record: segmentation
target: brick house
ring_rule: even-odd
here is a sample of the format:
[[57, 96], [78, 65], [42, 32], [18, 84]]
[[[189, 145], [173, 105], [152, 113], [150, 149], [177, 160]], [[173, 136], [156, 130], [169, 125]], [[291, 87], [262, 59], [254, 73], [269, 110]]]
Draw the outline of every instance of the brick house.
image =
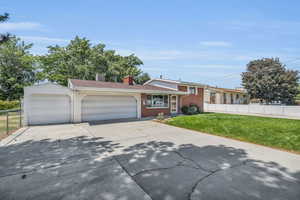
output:
[[153, 79], [147, 82], [143, 85], [138, 85], [134, 84], [133, 78], [129, 76], [123, 79], [123, 83], [87, 80], [82, 80], [70, 79], [67, 88], [56, 84], [48, 83], [24, 88], [24, 123], [30, 125], [34, 124], [73, 123], [105, 120], [129, 118], [139, 118], [153, 116], [157, 116], [159, 112], [168, 115], [175, 115], [181, 112], [181, 107], [185, 105], [196, 104], [203, 111], [204, 85], [196, 83], [158, 79]]
[[[181, 107], [184, 106], [188, 106], [192, 104], [198, 105], [197, 106], [201, 109], [199, 110], [203, 111], [204, 95], [204, 89], [206, 86], [202, 84], [192, 82], [180, 81], [161, 79], [152, 79], [148, 81], [143, 85], [149, 85], [168, 89], [172, 89], [174, 91], [184, 92], [184, 94], [172, 96], [170, 97], [176, 99], [176, 103], [177, 101], [176, 107], [177, 109], [175, 113], [181, 113]], [[171, 112], [171, 106], [170, 109], [165, 111], [163, 110], [158, 110], [158, 112], [164, 112], [167, 114], [171, 114], [167, 111]], [[147, 112], [147, 110], [144, 111]]]

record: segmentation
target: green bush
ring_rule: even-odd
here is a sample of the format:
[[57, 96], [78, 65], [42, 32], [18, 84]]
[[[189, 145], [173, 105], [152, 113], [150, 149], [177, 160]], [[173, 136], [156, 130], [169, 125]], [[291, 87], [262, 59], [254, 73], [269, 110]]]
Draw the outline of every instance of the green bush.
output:
[[181, 109], [182, 113], [186, 115], [190, 115], [199, 114], [200, 112], [200, 110], [198, 106], [194, 104], [192, 104], [188, 106], [183, 106]]
[[197, 114], [199, 113], [199, 107], [197, 105], [191, 104], [189, 107], [188, 112], [190, 115]]
[[15, 109], [20, 107], [20, 102], [18, 101], [6, 101], [0, 100], [0, 110], [2, 110]]
[[181, 110], [183, 114], [187, 114], [188, 112], [189, 107], [187, 106], [183, 106], [182, 105]]

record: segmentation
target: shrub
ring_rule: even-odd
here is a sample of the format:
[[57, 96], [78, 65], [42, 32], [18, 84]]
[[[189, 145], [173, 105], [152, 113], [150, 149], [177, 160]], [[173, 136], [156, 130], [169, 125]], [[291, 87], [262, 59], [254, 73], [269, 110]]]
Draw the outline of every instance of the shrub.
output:
[[194, 104], [192, 104], [188, 106], [183, 106], [181, 109], [182, 113], [188, 115], [192, 115], [200, 113], [200, 110], [198, 106]]
[[192, 104], [189, 106], [188, 113], [192, 115], [194, 114], [198, 114], [199, 112], [199, 107], [196, 105]]
[[181, 110], [183, 114], [188, 114], [188, 111], [189, 107], [187, 106], [183, 106], [182, 105]]
[[18, 101], [6, 101], [0, 100], [0, 110], [5, 110], [18, 108], [20, 106], [20, 102]]

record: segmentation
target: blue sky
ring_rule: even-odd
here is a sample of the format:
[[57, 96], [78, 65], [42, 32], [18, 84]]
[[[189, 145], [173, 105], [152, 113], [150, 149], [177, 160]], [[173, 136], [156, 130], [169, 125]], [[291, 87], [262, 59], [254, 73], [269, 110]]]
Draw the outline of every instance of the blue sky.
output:
[[10, 23], [0, 24], [0, 32], [10, 32], [20, 37], [27, 42], [35, 43], [31, 53], [42, 54], [47, 52], [47, 46], [56, 44], [65, 45], [77, 35], [89, 39], [94, 43], [103, 43], [107, 45], [107, 49], [113, 49], [122, 55], [135, 54], [144, 61], [143, 70], [155, 78], [162, 74], [165, 78], [199, 82], [224, 87], [238, 87], [240, 83], [240, 73], [245, 71], [246, 65], [250, 60], [265, 57], [278, 57], [286, 64], [288, 68], [300, 70], [300, 1], [294, 0], [281, 1], [277, 0], [262, 0], [191, 1], [166, 0], [162, 1], [129, 0], [125, 1], [77, 0], [25, 1], [12, 0], [0, 2], [0, 13], [7, 12], [11, 15]]

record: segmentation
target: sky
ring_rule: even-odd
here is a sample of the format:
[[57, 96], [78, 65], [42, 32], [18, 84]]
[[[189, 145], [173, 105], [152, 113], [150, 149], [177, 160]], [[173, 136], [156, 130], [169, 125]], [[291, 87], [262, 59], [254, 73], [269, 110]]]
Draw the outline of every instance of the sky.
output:
[[246, 66], [249, 61], [266, 57], [278, 57], [289, 69], [300, 70], [300, 0], [230, 0], [222, 1], [213, 0], [205, 1], [196, 0], [192, 1], [188, 0], [118, 0], [103, 1], [99, 0], [53, 0], [49, 1], [31, 0], [24, 1], [16, 0], [2, 1], [0, 3], [0, 13], [9, 12], [11, 19], [6, 23], [0, 24], [0, 32], [9, 32], [19, 37], [26, 42], [35, 44], [30, 52], [34, 54], [47, 54], [47, 46], [57, 44], [63, 46], [76, 36], [85, 37], [90, 40], [92, 44], [104, 43], [107, 49], [112, 49], [121, 55], [129, 55], [133, 53], [139, 57], [144, 63], [141, 68], [144, 72], [148, 72], [152, 78], [157, 78], [161, 75], [165, 78], [175, 80], [192, 81], [207, 84], [214, 86], [232, 88], [239, 87], [241, 83], [241, 73], [246, 70]]

